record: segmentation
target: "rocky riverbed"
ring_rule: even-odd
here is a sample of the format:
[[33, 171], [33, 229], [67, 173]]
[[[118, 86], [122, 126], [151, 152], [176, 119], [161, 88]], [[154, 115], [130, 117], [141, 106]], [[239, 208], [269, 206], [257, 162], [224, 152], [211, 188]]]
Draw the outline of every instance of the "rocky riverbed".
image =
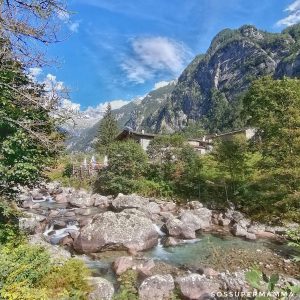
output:
[[57, 261], [74, 256], [81, 258], [93, 269], [94, 277], [89, 279], [95, 288], [89, 299], [111, 299], [118, 286], [118, 276], [129, 270], [135, 270], [138, 274], [138, 293], [140, 299], [172, 299], [175, 289], [181, 299], [208, 299], [218, 292], [234, 291], [241, 292], [249, 291], [250, 288], [245, 279], [245, 272], [255, 265], [268, 274], [281, 273], [281, 283], [288, 281], [298, 285], [299, 268], [291, 259], [292, 251], [285, 246], [283, 236], [288, 229], [299, 225], [291, 224], [285, 227], [274, 227], [252, 222], [241, 213], [232, 209], [223, 212], [210, 210], [197, 201], [192, 201], [180, 207], [173, 202], [131, 195], [120, 194], [116, 197], [108, 197], [70, 188], [61, 187], [59, 183], [52, 182], [33, 189], [23, 189], [18, 197], [20, 208], [25, 214], [19, 219], [19, 226], [29, 234], [31, 243], [44, 245], [50, 252], [53, 260]]

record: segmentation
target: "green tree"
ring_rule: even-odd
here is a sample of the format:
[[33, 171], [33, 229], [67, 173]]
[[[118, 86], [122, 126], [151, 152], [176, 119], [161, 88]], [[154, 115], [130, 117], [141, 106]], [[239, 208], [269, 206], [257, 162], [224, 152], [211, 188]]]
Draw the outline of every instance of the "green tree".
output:
[[103, 118], [100, 122], [98, 133], [98, 140], [96, 144], [96, 148], [100, 154], [108, 154], [108, 150], [110, 146], [115, 140], [116, 137], [118, 133], [118, 125], [116, 120], [112, 113], [111, 104], [109, 103], [106, 110], [105, 114]]
[[143, 179], [143, 176], [147, 168], [147, 156], [141, 146], [134, 141], [130, 140], [125, 142], [115, 142], [110, 145], [108, 157], [108, 167], [100, 171], [98, 179], [95, 184], [95, 190], [101, 193], [110, 194], [116, 194], [120, 192], [125, 193], [131, 193], [135, 191], [138, 180]]
[[[0, 58], [0, 166], [0, 193], [5, 193], [12, 190], [10, 189], [17, 184], [29, 184], [36, 181], [42, 173], [43, 169], [60, 150], [60, 143], [62, 135], [56, 130], [59, 123], [59, 119], [54, 119], [49, 115], [53, 108], [46, 105], [51, 101], [43, 86], [31, 81], [29, 77], [25, 74], [21, 63], [14, 61], [10, 55], [6, 54]], [[0, 46], [0, 52], [3, 47], [8, 47], [7, 42], [3, 42]]]
[[266, 77], [258, 80], [253, 83], [244, 99], [244, 114], [247, 119], [250, 126], [257, 128], [257, 134], [259, 138], [256, 140], [255, 147], [262, 154], [262, 159], [259, 165], [260, 179], [257, 183], [258, 187], [261, 192], [261, 202], [265, 203], [268, 209], [272, 208], [279, 213], [292, 216], [295, 221], [300, 220], [299, 207], [300, 209], [300, 105], [300, 80], [296, 79], [283, 78], [282, 80], [275, 80], [270, 77]]

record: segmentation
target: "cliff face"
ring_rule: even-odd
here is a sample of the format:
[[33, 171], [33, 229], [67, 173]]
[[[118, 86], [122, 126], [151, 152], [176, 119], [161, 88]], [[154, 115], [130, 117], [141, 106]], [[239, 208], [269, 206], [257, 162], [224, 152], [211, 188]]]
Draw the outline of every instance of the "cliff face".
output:
[[[158, 132], [163, 130], [172, 131], [180, 130], [190, 122], [202, 120], [206, 129], [220, 131], [242, 126], [242, 120], [236, 120], [240, 106], [240, 97], [248, 88], [252, 80], [261, 76], [270, 75], [276, 77], [300, 75], [300, 43], [300, 26], [296, 25], [287, 29], [279, 34], [269, 33], [261, 31], [252, 26], [244, 26], [236, 30], [225, 29], [214, 38], [206, 54], [197, 56], [184, 71], [166, 103], [148, 122], [152, 130]], [[215, 120], [217, 111], [220, 115], [220, 120]]]

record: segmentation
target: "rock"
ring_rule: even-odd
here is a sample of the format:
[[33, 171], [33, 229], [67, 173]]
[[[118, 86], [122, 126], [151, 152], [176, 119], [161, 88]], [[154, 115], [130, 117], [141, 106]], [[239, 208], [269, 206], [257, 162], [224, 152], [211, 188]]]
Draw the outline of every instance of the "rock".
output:
[[172, 295], [173, 291], [175, 287], [173, 277], [169, 274], [165, 275], [155, 275], [148, 278], [143, 281], [139, 288], [139, 299], [142, 300], [161, 300], [170, 299]]
[[41, 226], [42, 227], [45, 227], [40, 223], [42, 222], [46, 219], [45, 217], [37, 214], [27, 212], [25, 216], [19, 218], [19, 226], [20, 230], [25, 232], [29, 234], [33, 234], [37, 232], [37, 231], [41, 232], [42, 230]]
[[156, 203], [155, 202], [151, 202], [147, 204], [144, 209], [151, 215], [154, 214], [159, 214], [161, 210], [160, 206]]
[[116, 274], [119, 275], [120, 275], [129, 269], [133, 267], [134, 264], [133, 259], [132, 257], [128, 256], [121, 256], [123, 257], [118, 257], [113, 264], [113, 268]]
[[165, 247], [177, 246], [176, 245], [180, 244], [180, 240], [177, 239], [173, 237], [166, 237], [168, 238], [164, 239], [163, 244]]
[[45, 188], [51, 196], [52, 195], [58, 194], [62, 192], [62, 188], [60, 183], [56, 181], [53, 181], [45, 184]]
[[70, 195], [65, 193], [61, 193], [61, 194], [56, 195], [54, 199], [57, 203], [67, 203], [69, 200]]
[[93, 214], [93, 210], [90, 208], [78, 208], [80, 209], [76, 209], [76, 214], [83, 216], [88, 216], [92, 214]]
[[71, 258], [71, 256], [70, 252], [57, 245], [52, 245], [44, 240], [42, 235], [40, 234], [37, 234], [29, 236], [28, 241], [31, 244], [36, 246], [40, 246], [46, 249], [48, 252], [50, 256], [52, 263], [59, 264], [63, 261], [67, 260], [67, 259]]
[[189, 208], [194, 209], [196, 209], [203, 208], [203, 204], [201, 202], [197, 201], [192, 201], [188, 202], [188, 204]]
[[251, 233], [257, 234], [265, 232], [266, 226], [262, 224], [260, 224], [256, 223], [258, 224], [253, 224], [248, 228], [248, 232]]
[[224, 273], [220, 273], [219, 277], [221, 284], [221, 289], [226, 291], [235, 292], [248, 292], [249, 290], [249, 286], [245, 278], [245, 276], [244, 272], [236, 272], [232, 273], [226, 272], [227, 273], [223, 272]]
[[130, 213], [124, 212], [119, 213], [109, 212], [104, 212], [106, 213], [96, 215], [94, 218], [92, 223], [83, 227], [78, 237], [74, 242], [74, 247], [76, 251], [83, 253], [88, 253], [97, 252], [110, 249], [119, 249], [121, 250], [126, 249], [130, 251], [140, 251], [149, 249], [156, 245], [158, 241], [158, 234], [152, 222], [147, 218]]
[[93, 196], [92, 194], [92, 198], [94, 198], [94, 206], [104, 208], [108, 208], [110, 204], [111, 201], [110, 201], [108, 197], [99, 195], [98, 194], [94, 194]]
[[93, 289], [93, 291], [89, 294], [88, 299], [89, 300], [110, 300], [113, 298], [114, 292], [114, 288], [112, 283], [105, 279], [100, 277], [90, 277], [88, 279]]
[[141, 275], [145, 276], [149, 276], [151, 275], [151, 271], [155, 266], [154, 260], [152, 259], [149, 260], [142, 264], [137, 266], [136, 269]]
[[51, 210], [49, 213], [48, 217], [51, 218], [53, 218], [59, 215], [61, 213], [59, 211], [55, 210]]
[[244, 216], [241, 212], [230, 209], [229, 208], [225, 214], [225, 217], [236, 222], [238, 222], [243, 219], [244, 219]]
[[251, 240], [256, 240], [257, 238], [255, 234], [254, 233], [250, 233], [248, 232], [245, 237], [246, 239]]
[[113, 200], [112, 201], [112, 205], [114, 209], [118, 210], [122, 210], [128, 208], [133, 208], [140, 209], [148, 205], [149, 203], [149, 199], [134, 194], [130, 195], [124, 195], [121, 193], [119, 193], [117, 197]]
[[231, 231], [233, 234], [233, 235], [241, 237], [245, 237], [247, 234], [247, 229], [243, 227], [239, 224], [234, 224]]
[[66, 236], [60, 240], [59, 244], [63, 246], [67, 246], [71, 247], [73, 243], [73, 240], [71, 236], [69, 235], [67, 236]]
[[66, 217], [74, 217], [76, 215], [74, 211], [68, 211], [63, 215]]
[[91, 194], [88, 193], [84, 190], [79, 190], [75, 195], [74, 192], [70, 198], [69, 202], [72, 206], [79, 207], [89, 207], [94, 205], [95, 199], [96, 198], [93, 198]]
[[212, 294], [216, 294], [219, 290], [221, 285], [217, 282], [207, 278], [203, 275], [195, 274], [190, 274], [182, 277], [178, 277], [175, 282], [178, 283], [179, 288], [182, 295], [183, 296], [188, 299], [195, 299], [199, 300], [210, 299]]
[[28, 209], [32, 209], [34, 204], [31, 200], [26, 200], [22, 203], [22, 207]]
[[168, 201], [169, 202], [164, 202], [160, 204], [161, 211], [164, 212], [174, 212], [176, 209], [176, 204], [174, 202]]
[[34, 189], [30, 192], [32, 197], [34, 200], [43, 200], [45, 195], [45, 193], [40, 193], [42, 192], [38, 189]]
[[174, 218], [170, 219], [166, 222], [166, 228], [169, 235], [175, 237], [190, 239], [192, 239], [196, 238], [195, 230], [193, 224], [186, 224], [181, 221], [181, 220]]
[[205, 268], [201, 271], [203, 271], [202, 274], [209, 277], [217, 277], [220, 273], [211, 268]]
[[205, 208], [201, 208], [197, 209], [183, 212], [180, 216], [180, 219], [182, 222], [195, 230], [205, 229], [211, 226], [211, 221], [212, 213], [209, 209]]

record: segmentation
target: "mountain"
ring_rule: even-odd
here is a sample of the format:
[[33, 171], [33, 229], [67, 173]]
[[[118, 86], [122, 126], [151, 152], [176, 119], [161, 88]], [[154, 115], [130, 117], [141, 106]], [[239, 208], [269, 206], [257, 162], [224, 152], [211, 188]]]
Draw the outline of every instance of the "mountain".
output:
[[254, 79], [263, 76], [269, 75], [279, 78], [283, 76], [300, 76], [300, 24], [285, 29], [282, 33], [270, 33], [259, 30], [253, 26], [246, 25], [236, 30], [226, 29], [222, 31], [213, 39], [207, 52], [203, 55], [198, 55], [184, 71], [179, 78], [177, 83], [166, 103], [146, 121], [152, 131], [159, 132], [163, 130], [171, 132], [183, 129], [187, 125], [196, 121], [200, 121], [205, 129], [211, 132], [218, 132], [240, 128], [244, 125], [238, 114], [241, 109], [241, 97]]
[[[216, 35], [206, 53], [197, 55], [180, 76], [177, 81], [172, 81], [167, 85], [152, 91], [143, 98], [136, 99], [114, 111], [120, 127], [128, 126], [137, 131], [144, 130], [148, 132], [172, 132], [182, 130], [188, 125], [197, 122], [208, 132], [215, 133], [238, 129], [244, 126], [244, 120], [239, 116], [242, 108], [242, 97], [253, 80], [259, 77], [268, 75], [277, 78], [285, 76], [300, 77], [300, 24], [286, 28], [282, 33], [271, 33], [260, 30], [251, 25], [245, 25], [236, 30], [226, 29]], [[76, 133], [68, 142], [68, 148], [72, 151], [80, 151], [90, 149], [97, 132], [99, 122], [92, 122], [90, 126]]]
[[[164, 86], [163, 86], [149, 92], [145, 97], [141, 97], [134, 99], [127, 104], [117, 109], [113, 109], [113, 113], [117, 119], [120, 129], [126, 126], [128, 126], [135, 130], [143, 130], [141, 129], [149, 130], [151, 124], [149, 122], [157, 112], [165, 103], [176, 85], [176, 81], [175, 80]], [[87, 151], [91, 150], [99, 127], [99, 123], [105, 111], [104, 109], [96, 111], [94, 110], [92, 114], [91, 110], [82, 112], [76, 117], [76, 125], [72, 127], [66, 125], [69, 136], [66, 142], [68, 151]]]

